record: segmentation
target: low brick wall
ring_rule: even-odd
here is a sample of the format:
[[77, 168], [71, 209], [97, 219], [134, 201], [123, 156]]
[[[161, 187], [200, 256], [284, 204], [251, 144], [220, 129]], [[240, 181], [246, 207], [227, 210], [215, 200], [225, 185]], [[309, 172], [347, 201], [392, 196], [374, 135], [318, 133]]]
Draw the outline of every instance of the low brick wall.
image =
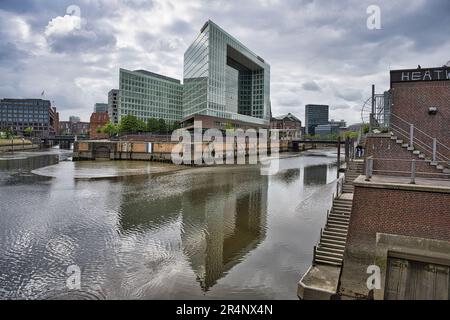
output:
[[356, 182], [346, 250], [344, 257], [344, 265], [341, 278], [341, 293], [352, 296], [367, 295], [368, 291], [366, 284], [368, 276], [366, 272], [369, 265], [378, 264], [376, 260], [376, 243], [377, 233], [389, 234], [446, 241], [450, 241], [450, 190], [438, 192], [414, 191], [415, 186], [410, 186], [411, 190], [397, 190], [392, 187], [367, 187], [359, 186]]

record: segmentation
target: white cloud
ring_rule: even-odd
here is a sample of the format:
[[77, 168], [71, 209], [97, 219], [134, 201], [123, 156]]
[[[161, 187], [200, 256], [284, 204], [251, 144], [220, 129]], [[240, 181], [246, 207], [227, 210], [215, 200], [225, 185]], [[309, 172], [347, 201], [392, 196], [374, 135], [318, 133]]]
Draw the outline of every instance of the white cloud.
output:
[[74, 15], [65, 15], [63, 16], [59, 16], [51, 20], [46, 27], [44, 32], [45, 36], [49, 37], [54, 35], [59, 36], [66, 35], [81, 29], [81, 17]]

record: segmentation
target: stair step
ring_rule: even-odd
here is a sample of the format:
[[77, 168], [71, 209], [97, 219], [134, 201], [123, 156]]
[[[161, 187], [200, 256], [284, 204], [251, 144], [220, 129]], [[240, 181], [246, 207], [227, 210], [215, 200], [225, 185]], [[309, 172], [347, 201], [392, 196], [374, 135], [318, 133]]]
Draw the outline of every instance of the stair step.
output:
[[344, 249], [346, 244], [346, 240], [339, 240], [325, 237], [321, 237], [320, 242], [320, 243], [325, 245], [330, 246], [337, 248], [341, 248]]
[[331, 261], [339, 263], [341, 263], [343, 259], [342, 258], [326, 256], [322, 255], [320, 255], [316, 253], [316, 261], [318, 260], [327, 261]]
[[332, 232], [332, 233], [341, 234], [345, 236], [347, 236], [347, 230], [344, 230], [340, 228], [332, 228], [328, 226], [325, 229], [325, 231]]
[[[342, 238], [337, 239], [333, 237], [325, 236], [323, 236], [320, 241], [321, 242], [328, 243], [332, 243], [338, 245], [345, 246], [346, 242], [346, 239], [342, 239]], [[336, 242], [333, 242], [334, 241]]]
[[343, 211], [351, 211], [352, 207], [352, 204], [346, 205], [348, 204], [334, 203], [333, 204], [333, 208], [336, 209]]
[[325, 256], [329, 257], [338, 258], [342, 259], [343, 257], [343, 253], [340, 253], [329, 251], [325, 249], [316, 249], [316, 257], [319, 256]]
[[317, 260], [316, 258], [315, 263], [319, 264], [323, 264], [336, 266], [340, 266], [343, 264], [341, 263], [340, 263], [329, 261], [318, 259]]
[[339, 204], [352, 206], [353, 201], [351, 200], [347, 200], [339, 198], [338, 199], [334, 199], [333, 203], [335, 204]]
[[450, 169], [443, 169], [443, 173], [445, 174], [449, 174], [450, 173]]
[[320, 243], [317, 248], [318, 249], [322, 251], [323, 250], [325, 250], [338, 253], [344, 254], [345, 250], [345, 248], [336, 248], [322, 244], [323, 243]]
[[340, 225], [344, 227], [348, 227], [349, 223], [349, 221], [344, 221], [332, 219], [329, 219], [328, 222], [330, 224]]
[[331, 214], [330, 212], [329, 218], [343, 219], [341, 220], [348, 222], [350, 219], [350, 214], [345, 214], [332, 212]]
[[345, 242], [346, 240], [346, 235], [338, 234], [340, 233], [335, 233], [327, 231], [323, 231], [323, 235], [322, 237], [326, 239], [332, 239], [341, 241]]
[[345, 242], [342, 242], [331, 240], [322, 239], [319, 244], [319, 246], [321, 246], [331, 248], [338, 250], [345, 250]]
[[348, 225], [342, 225], [330, 223], [327, 223], [325, 228], [328, 229], [339, 229], [343, 231], [348, 232]]

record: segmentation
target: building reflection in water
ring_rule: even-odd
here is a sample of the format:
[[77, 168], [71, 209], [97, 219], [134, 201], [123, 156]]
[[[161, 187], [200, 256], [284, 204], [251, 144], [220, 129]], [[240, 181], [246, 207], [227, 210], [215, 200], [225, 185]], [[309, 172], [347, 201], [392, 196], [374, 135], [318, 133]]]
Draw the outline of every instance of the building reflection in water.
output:
[[327, 182], [327, 176], [328, 166], [327, 164], [324, 164], [320, 165], [316, 165], [304, 167], [304, 185], [319, 185], [326, 184]]
[[254, 249], [265, 239], [266, 227], [268, 177], [257, 174], [250, 176], [225, 173], [204, 176], [195, 178], [186, 185], [184, 192], [175, 196], [170, 196], [160, 200], [136, 201], [123, 201], [121, 211], [121, 226], [124, 231], [131, 229], [143, 231], [144, 227], [153, 229], [175, 220], [181, 215], [181, 239], [182, 249], [190, 264], [203, 291], [207, 291], [234, 266], [242, 261], [245, 256]]
[[288, 185], [297, 181], [300, 179], [301, 172], [301, 168], [294, 168], [290, 169], [284, 170], [273, 176], [274, 179], [281, 181]]

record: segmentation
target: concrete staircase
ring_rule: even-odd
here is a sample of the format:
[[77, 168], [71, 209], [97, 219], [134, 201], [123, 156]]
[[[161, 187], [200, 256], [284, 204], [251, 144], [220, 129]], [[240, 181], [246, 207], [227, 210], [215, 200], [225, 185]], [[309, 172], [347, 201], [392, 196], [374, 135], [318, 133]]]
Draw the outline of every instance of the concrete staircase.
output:
[[345, 177], [341, 195], [333, 200], [333, 205], [327, 217], [326, 227], [321, 232], [319, 244], [314, 249], [314, 256], [313, 265], [322, 264], [336, 266], [341, 266], [343, 259], [351, 213], [353, 197], [353, 192], [354, 188], [353, 184], [353, 180], [363, 172], [363, 161], [354, 161], [349, 164]]
[[345, 178], [343, 186], [343, 193], [353, 193], [354, 189], [353, 182], [359, 175], [363, 174], [364, 170], [364, 164], [363, 160], [357, 160], [349, 162], [348, 167], [345, 174]]
[[421, 151], [409, 146], [409, 143], [400, 138], [393, 133], [391, 131], [391, 140], [395, 140], [395, 142], [403, 148], [404, 148], [411, 152], [412, 154], [416, 156], [418, 160], [425, 160], [430, 166], [434, 167], [437, 171], [437, 173], [450, 174], [450, 162], [445, 165], [441, 162], [440, 163], [432, 161], [426, 154]]

